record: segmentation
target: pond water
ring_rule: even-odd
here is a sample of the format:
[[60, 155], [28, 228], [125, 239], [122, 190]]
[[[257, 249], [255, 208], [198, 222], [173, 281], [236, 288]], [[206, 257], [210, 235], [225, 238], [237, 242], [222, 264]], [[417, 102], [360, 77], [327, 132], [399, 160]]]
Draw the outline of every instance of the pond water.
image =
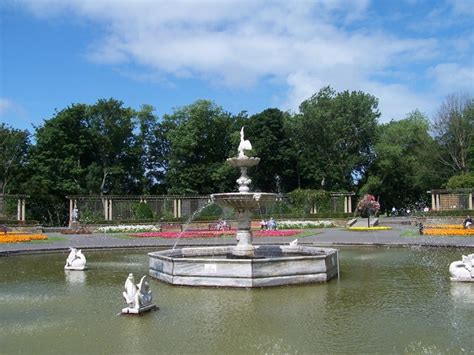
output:
[[136, 280], [148, 272], [148, 257], [145, 250], [102, 252], [86, 252], [90, 271], [65, 273], [63, 267], [67, 254], [26, 255], [0, 258], [0, 354], [28, 353], [147, 354], [151, 353], [192, 354], [345, 353], [470, 353], [474, 348], [474, 283], [453, 283], [449, 281], [448, 265], [451, 261], [458, 260], [470, 251], [459, 249], [412, 249], [373, 247], [373, 248], [341, 248], [341, 280], [333, 279], [329, 283], [247, 290], [243, 289], [194, 288], [171, 286], [150, 278], [151, 289], [160, 310], [140, 316], [117, 316], [124, 304], [121, 294], [128, 273], [133, 272]]

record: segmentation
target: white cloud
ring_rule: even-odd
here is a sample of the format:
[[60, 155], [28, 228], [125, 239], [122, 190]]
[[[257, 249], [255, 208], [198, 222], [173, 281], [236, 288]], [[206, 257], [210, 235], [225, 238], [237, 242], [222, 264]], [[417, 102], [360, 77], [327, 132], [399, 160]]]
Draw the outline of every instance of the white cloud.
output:
[[455, 63], [442, 63], [435, 66], [428, 71], [435, 81], [437, 90], [447, 92], [451, 91], [466, 90], [474, 92], [474, 71], [472, 66], [465, 66]]
[[14, 106], [13, 102], [10, 100], [6, 98], [1, 98], [0, 96], [0, 116], [3, 116], [7, 111], [11, 110]]
[[[99, 22], [107, 27], [103, 37], [90, 44], [88, 57], [93, 61], [110, 64], [133, 63], [148, 70], [154, 77], [167, 76], [197, 78], [225, 87], [249, 88], [264, 78], [288, 85], [288, 95], [281, 103], [282, 108], [297, 109], [299, 103], [327, 84], [338, 90], [354, 89], [366, 91], [380, 98], [380, 106], [385, 119], [404, 117], [407, 112], [417, 107], [423, 110], [434, 101], [429, 95], [417, 93], [404, 78], [414, 75], [406, 68], [412, 64], [425, 64], [440, 54], [440, 42], [431, 37], [404, 38], [379, 30], [367, 30], [357, 25], [350, 31], [345, 27], [360, 22], [370, 14], [369, 0], [261, 1], [242, 0], [222, 1], [194, 1], [190, 0], [164, 1], [141, 0], [137, 1], [93, 0], [44, 0], [39, 2], [31, 0], [25, 2], [38, 16], [54, 16], [62, 11]], [[458, 82], [449, 78], [449, 72], [470, 76], [462, 68], [435, 66], [431, 74], [438, 84], [446, 88]], [[378, 73], [396, 73], [389, 82]], [[454, 2], [454, 12], [462, 6]]]

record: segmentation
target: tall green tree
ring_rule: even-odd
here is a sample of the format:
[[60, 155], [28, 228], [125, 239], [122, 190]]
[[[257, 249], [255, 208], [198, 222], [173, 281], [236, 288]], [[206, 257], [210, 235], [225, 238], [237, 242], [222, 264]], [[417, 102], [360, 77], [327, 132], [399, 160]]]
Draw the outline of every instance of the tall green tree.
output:
[[474, 166], [474, 99], [468, 93], [456, 93], [446, 97], [434, 119], [432, 127], [437, 141], [439, 145], [438, 158], [442, 164], [450, 170], [452, 175], [469, 172]]
[[392, 121], [379, 127], [379, 138], [375, 147], [376, 159], [369, 171], [365, 185], [361, 188], [361, 192], [375, 194], [380, 200], [383, 209], [389, 209], [394, 206], [400, 208], [423, 200], [427, 198], [426, 190], [439, 186], [442, 181], [437, 172], [437, 162], [432, 154], [435, 143], [429, 132], [429, 123], [427, 118], [417, 110], [408, 115], [404, 120]]
[[300, 113], [293, 118], [292, 140], [297, 154], [298, 172], [301, 187], [317, 189], [322, 188], [329, 190], [352, 190], [356, 178], [363, 177], [374, 158], [374, 146], [376, 135], [377, 120], [380, 115], [376, 98], [363, 92], [347, 91], [336, 93], [331, 87], [325, 87], [300, 105]]
[[28, 155], [30, 148], [29, 134], [28, 131], [15, 129], [3, 123], [0, 123], [0, 194], [5, 194], [13, 191], [19, 193], [19, 183], [21, 183], [22, 178], [26, 178], [24, 174], [25, 174], [26, 165], [28, 160]]
[[245, 128], [246, 137], [251, 141], [254, 152], [261, 160], [252, 173], [252, 183], [256, 189], [269, 192], [286, 192], [295, 189], [295, 166], [293, 163], [293, 155], [289, 152], [291, 148], [291, 144], [285, 128], [285, 123], [287, 114], [275, 108], [267, 109], [258, 114], [251, 116]]
[[192, 104], [178, 109], [172, 115], [164, 115], [162, 125], [165, 131], [169, 146], [167, 163], [168, 167], [166, 174], [166, 183], [168, 187], [168, 192], [174, 194], [206, 194], [218, 191], [229, 191], [235, 183], [232, 178], [234, 175], [231, 167], [224, 162], [230, 156], [232, 148], [232, 131], [233, 123], [232, 116], [220, 107], [209, 101], [199, 100]]
[[[133, 109], [124, 107], [122, 102], [114, 99], [107, 100], [100, 100], [89, 109], [89, 121], [90, 127], [94, 140], [97, 144], [94, 156], [94, 165], [90, 170], [93, 183], [100, 181], [99, 186], [95, 185], [95, 190], [101, 194], [142, 193], [143, 187], [139, 182], [143, 182], [144, 168], [141, 164], [141, 160], [142, 154], [140, 145], [134, 133], [135, 125], [135, 112]], [[100, 178], [97, 177], [99, 172]]]

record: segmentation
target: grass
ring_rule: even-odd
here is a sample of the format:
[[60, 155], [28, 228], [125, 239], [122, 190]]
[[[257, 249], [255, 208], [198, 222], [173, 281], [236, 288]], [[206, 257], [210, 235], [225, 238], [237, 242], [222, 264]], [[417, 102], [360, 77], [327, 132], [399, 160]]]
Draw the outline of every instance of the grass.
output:
[[63, 241], [67, 239], [67, 238], [59, 236], [48, 236], [48, 239], [44, 240], [33, 240], [28, 243], [32, 243], [37, 244], [42, 244], [52, 242]]
[[419, 237], [420, 235], [418, 230], [404, 230], [400, 235], [400, 237]]

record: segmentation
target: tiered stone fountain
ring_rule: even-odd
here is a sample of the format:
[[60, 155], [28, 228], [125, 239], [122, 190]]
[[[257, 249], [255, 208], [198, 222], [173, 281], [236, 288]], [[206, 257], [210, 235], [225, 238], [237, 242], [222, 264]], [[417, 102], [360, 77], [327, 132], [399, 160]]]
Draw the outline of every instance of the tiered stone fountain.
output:
[[327, 281], [338, 274], [338, 255], [335, 249], [301, 246], [294, 242], [290, 245], [254, 246], [251, 228], [251, 215], [253, 210], [270, 205], [276, 201], [278, 195], [271, 193], [260, 193], [250, 192], [249, 186], [251, 181], [247, 174], [247, 169], [258, 164], [261, 159], [254, 157], [248, 157], [245, 153], [252, 149], [251, 143], [244, 139], [244, 131], [242, 127], [241, 138], [237, 157], [230, 158], [226, 161], [233, 166], [240, 168], [241, 175], [237, 181], [240, 191], [233, 193], [219, 193], [211, 195], [211, 199], [220, 206], [233, 208], [236, 212], [237, 224], [237, 246], [203, 247], [198, 247], [175, 249], [149, 253], [150, 261], [150, 275], [165, 282], [177, 285], [243, 287], [257, 287]]

